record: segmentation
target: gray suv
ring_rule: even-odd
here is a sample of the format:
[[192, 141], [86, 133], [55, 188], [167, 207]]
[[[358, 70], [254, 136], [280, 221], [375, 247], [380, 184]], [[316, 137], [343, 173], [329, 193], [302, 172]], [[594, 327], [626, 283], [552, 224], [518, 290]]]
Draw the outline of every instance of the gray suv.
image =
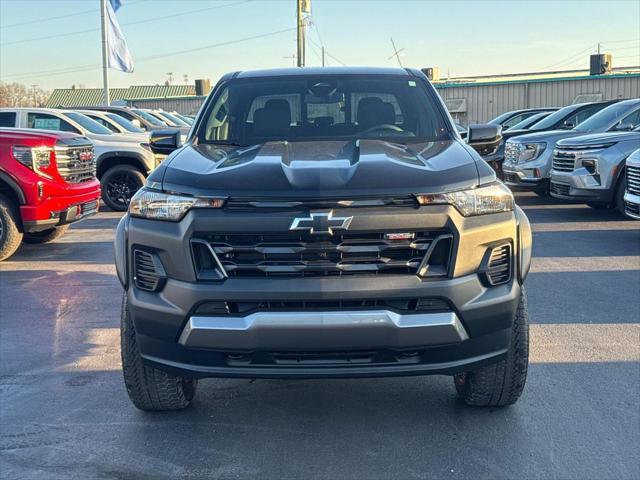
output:
[[461, 139], [439, 95], [422, 72], [411, 69], [350, 68], [307, 68], [241, 72], [225, 75], [206, 100], [183, 146], [177, 130], [152, 132], [150, 142], [155, 153], [170, 155], [151, 175], [118, 226], [115, 241], [116, 270], [124, 290], [121, 329], [124, 381], [131, 401], [144, 411], [185, 408], [194, 396], [198, 379], [205, 377], [280, 378], [318, 378], [400, 376], [439, 374], [453, 376], [458, 395], [470, 405], [499, 406], [514, 404], [524, 389], [528, 362], [527, 300], [524, 285], [531, 259], [531, 232], [528, 220], [509, 192], [474, 149], [496, 148], [501, 127], [470, 125], [467, 144]]
[[[562, 199], [584, 201], [595, 208], [613, 207], [623, 214], [625, 210], [624, 202], [625, 184], [624, 164], [626, 159], [632, 152], [640, 147], [640, 127], [636, 126], [632, 132], [609, 132], [576, 137], [559, 141], [553, 153], [553, 161], [551, 175], [551, 196]], [[638, 125], [638, 118], [634, 118], [635, 123], [628, 126]], [[640, 116], [640, 110], [637, 110], [636, 117]]]

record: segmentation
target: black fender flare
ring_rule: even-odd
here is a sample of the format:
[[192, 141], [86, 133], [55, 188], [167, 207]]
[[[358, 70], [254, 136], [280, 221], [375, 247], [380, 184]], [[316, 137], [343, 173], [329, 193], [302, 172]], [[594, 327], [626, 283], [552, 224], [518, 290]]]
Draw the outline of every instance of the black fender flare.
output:
[[514, 206], [514, 212], [516, 216], [517, 230], [517, 262], [518, 281], [522, 284], [526, 278], [530, 270], [532, 255], [532, 232], [529, 220], [523, 210], [517, 205]]
[[17, 182], [10, 176], [4, 172], [0, 170], [0, 183], [5, 183], [9, 188], [17, 197], [20, 205], [26, 204], [26, 198], [21, 188]]

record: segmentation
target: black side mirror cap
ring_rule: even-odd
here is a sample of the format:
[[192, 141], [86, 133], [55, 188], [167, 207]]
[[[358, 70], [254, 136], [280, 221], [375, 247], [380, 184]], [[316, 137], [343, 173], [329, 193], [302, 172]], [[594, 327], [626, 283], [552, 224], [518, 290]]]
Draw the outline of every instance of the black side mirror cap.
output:
[[486, 124], [473, 124], [468, 127], [467, 143], [481, 155], [486, 156], [494, 154], [498, 149], [502, 141], [502, 129], [500, 125]]
[[152, 131], [150, 134], [149, 146], [154, 154], [166, 155], [170, 154], [181, 146], [181, 132], [176, 129], [163, 129]]

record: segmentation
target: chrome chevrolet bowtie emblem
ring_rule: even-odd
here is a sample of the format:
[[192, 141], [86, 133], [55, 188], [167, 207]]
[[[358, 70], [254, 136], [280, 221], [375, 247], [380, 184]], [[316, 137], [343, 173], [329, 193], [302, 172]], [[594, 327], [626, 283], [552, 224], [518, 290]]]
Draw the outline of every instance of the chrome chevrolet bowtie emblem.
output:
[[353, 218], [354, 217], [333, 217], [333, 211], [328, 212], [310, 213], [309, 218], [295, 218], [290, 226], [290, 230], [307, 230], [312, 234], [327, 234], [332, 235], [334, 230], [344, 230], [348, 229]]

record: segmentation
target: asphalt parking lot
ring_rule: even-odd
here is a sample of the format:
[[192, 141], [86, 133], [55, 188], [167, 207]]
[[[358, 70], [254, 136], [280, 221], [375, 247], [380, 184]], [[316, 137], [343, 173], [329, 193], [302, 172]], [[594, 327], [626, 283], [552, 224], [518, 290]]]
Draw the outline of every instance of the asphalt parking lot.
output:
[[521, 478], [632, 479], [640, 473], [640, 225], [611, 212], [595, 211], [583, 205], [564, 205], [526, 193], [516, 197], [531, 218], [534, 234], [534, 259], [528, 285], [531, 324], [531, 363], [526, 390], [517, 405], [504, 409], [474, 409], [457, 402], [451, 378], [442, 377], [308, 381], [246, 380], [203, 380], [193, 406], [182, 412], [147, 414], [136, 410], [128, 400], [121, 377], [118, 328], [121, 291], [113, 269], [111, 240], [119, 214], [104, 212], [73, 227], [63, 239], [46, 246], [24, 246], [16, 256], [0, 265], [0, 477], [10, 479], [46, 479], [288, 478]]

